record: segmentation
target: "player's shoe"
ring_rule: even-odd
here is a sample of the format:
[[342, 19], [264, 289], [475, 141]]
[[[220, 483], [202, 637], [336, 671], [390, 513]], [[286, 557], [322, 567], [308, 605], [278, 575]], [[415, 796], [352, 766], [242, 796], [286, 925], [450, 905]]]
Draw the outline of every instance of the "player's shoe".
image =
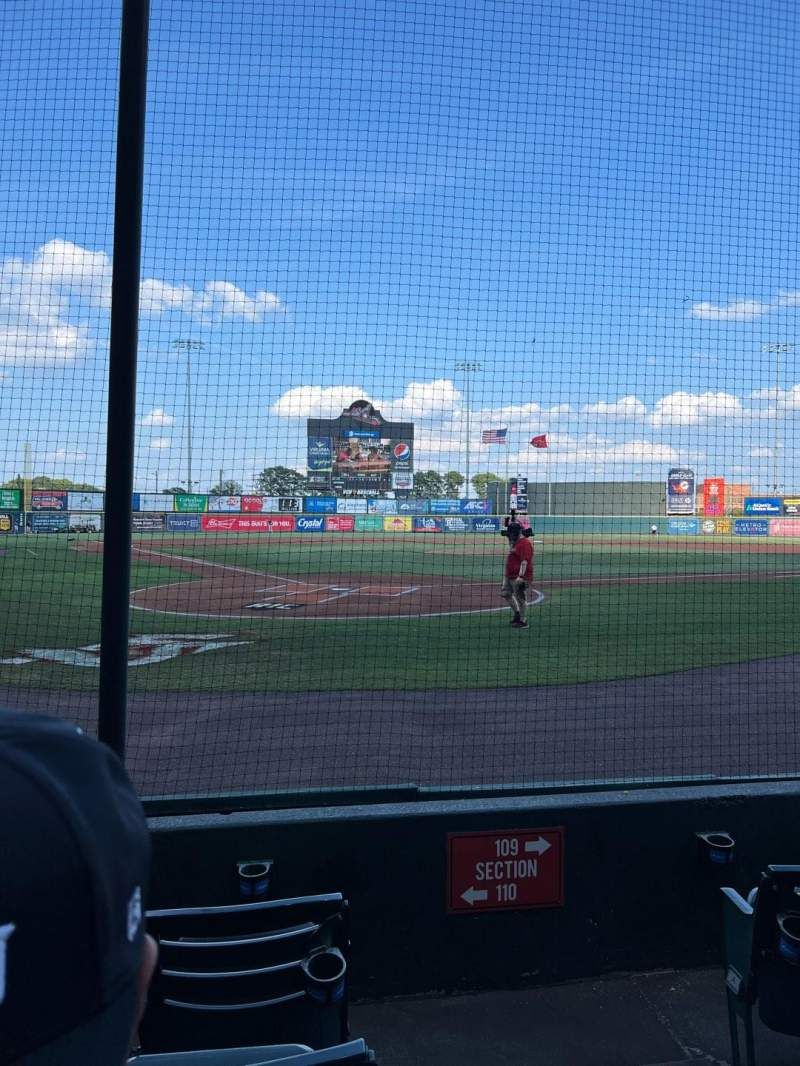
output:
[[518, 614], [514, 615], [510, 622], [511, 625], [516, 625], [520, 623], [521, 621], [520, 617]]
[[529, 623], [520, 619], [517, 619], [512, 621], [511, 625], [517, 628], [529, 628]]

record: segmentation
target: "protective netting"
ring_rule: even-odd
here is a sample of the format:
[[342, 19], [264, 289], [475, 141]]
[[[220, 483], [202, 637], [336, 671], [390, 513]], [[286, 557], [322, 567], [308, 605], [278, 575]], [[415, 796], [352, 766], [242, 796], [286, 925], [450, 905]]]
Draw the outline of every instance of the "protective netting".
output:
[[[248, 0], [153, 0], [151, 16], [135, 478], [128, 766], [148, 796], [344, 787], [480, 787], [796, 774], [798, 767], [795, 690], [800, 562], [800, 473], [795, 456], [797, 268], [797, 35], [795, 5], [642, 4], [264, 3]], [[6, 700], [94, 719], [101, 536], [86, 529], [98, 497], [33, 499], [43, 476], [70, 479], [74, 493], [102, 491], [118, 8], [77, 0], [55, 16], [42, 4], [2, 5], [2, 191], [5, 218], [0, 304], [4, 453], [1, 523], [33, 531], [1, 539], [0, 571], [5, 604], [0, 679]], [[534, 532], [517, 543], [510, 573], [503, 522], [514, 504]]]

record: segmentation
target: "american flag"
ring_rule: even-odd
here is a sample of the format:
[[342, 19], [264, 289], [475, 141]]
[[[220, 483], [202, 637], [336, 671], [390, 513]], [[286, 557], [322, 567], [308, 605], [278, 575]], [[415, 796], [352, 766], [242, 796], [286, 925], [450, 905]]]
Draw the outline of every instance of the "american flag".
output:
[[481, 440], [482, 444], [506, 444], [507, 428], [493, 429], [483, 430]]

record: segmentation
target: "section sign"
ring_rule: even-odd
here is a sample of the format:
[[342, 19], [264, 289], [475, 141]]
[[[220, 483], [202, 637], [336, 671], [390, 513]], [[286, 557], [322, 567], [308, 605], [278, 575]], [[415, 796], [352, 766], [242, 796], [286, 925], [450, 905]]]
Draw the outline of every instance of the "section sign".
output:
[[499, 910], [562, 906], [564, 901], [564, 827], [538, 829], [484, 831], [471, 833], [453, 833], [447, 835], [447, 911], [452, 914], [467, 914]]

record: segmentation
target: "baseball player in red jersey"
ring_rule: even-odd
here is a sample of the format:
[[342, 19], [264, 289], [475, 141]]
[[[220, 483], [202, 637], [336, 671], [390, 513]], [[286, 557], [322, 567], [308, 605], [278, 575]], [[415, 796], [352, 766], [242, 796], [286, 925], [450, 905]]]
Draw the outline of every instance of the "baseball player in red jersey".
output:
[[526, 592], [533, 574], [533, 553], [532, 530], [524, 530], [513, 511], [511, 517], [502, 533], [508, 537], [510, 550], [505, 563], [504, 578], [501, 589], [501, 595], [507, 600], [512, 611], [511, 625], [516, 628], [528, 628], [528, 623], [526, 618], [527, 606]]

